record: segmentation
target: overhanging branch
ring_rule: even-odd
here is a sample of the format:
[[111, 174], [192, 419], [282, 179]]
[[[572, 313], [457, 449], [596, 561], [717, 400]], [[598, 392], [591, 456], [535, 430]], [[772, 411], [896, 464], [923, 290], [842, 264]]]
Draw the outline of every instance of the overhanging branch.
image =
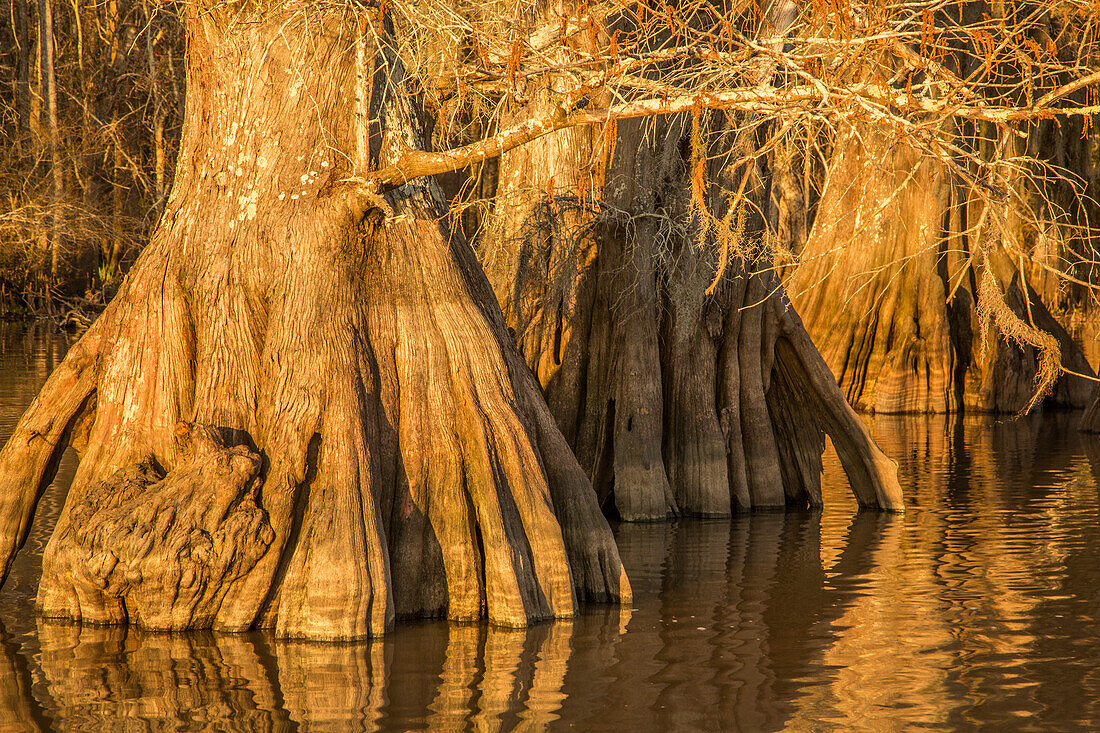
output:
[[[703, 109], [771, 114], [792, 113], [799, 109], [825, 116], [868, 118], [881, 122], [907, 122], [910, 115], [955, 117], [1001, 124], [1059, 116], [1100, 114], [1100, 106], [1060, 107], [1037, 105], [1030, 107], [993, 107], [951, 104], [894, 90], [879, 84], [862, 83], [828, 89], [807, 85], [779, 89], [767, 88], [742, 89], [636, 100], [600, 109], [558, 109], [547, 115], [529, 119], [475, 143], [439, 152], [407, 150], [395, 163], [348, 182], [373, 195], [417, 178], [454, 171], [489, 159], [548, 134], [565, 128]], [[1094, 74], [1076, 85], [1074, 89], [1100, 79]], [[1055, 101], [1061, 95], [1048, 95], [1044, 100]]]

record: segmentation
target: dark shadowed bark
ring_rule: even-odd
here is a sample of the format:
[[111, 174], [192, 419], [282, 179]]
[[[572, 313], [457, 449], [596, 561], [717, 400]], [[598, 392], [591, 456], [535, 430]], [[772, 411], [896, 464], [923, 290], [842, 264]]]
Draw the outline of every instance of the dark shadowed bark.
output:
[[273, 7], [186, 6], [189, 60], [186, 122], [174, 186], [158, 229], [118, 295], [46, 384], [0, 455], [0, 535], [7, 567], [26, 534], [37, 498], [66, 444], [78, 449], [82, 460], [44, 557], [38, 605], [44, 615], [96, 622], [134, 622], [161, 629], [270, 627], [283, 637], [350, 638], [381, 633], [399, 616], [444, 616], [518, 626], [543, 618], [571, 616], [578, 600], [629, 601], [629, 590], [610, 531], [587, 480], [557, 428], [535, 381], [510, 341], [496, 302], [471, 250], [448, 226], [436, 184], [430, 179], [401, 186], [380, 197], [347, 184], [425, 144], [413, 87], [404, 77], [385, 14], [309, 4]]
[[[681, 514], [710, 516], [762, 507], [819, 505], [820, 456], [826, 432], [834, 439], [862, 506], [900, 510], [902, 502], [894, 464], [880, 452], [840, 393], [761, 252], [729, 251], [738, 244], [720, 241], [737, 211], [726, 189], [706, 192], [708, 210], [725, 219], [713, 227], [692, 199], [700, 174], [693, 161], [692, 118], [683, 116], [654, 121], [623, 121], [615, 128], [558, 132], [501, 156], [495, 212], [479, 252], [524, 356], [540, 380], [554, 415], [600, 495], [625, 520], [653, 520]], [[709, 164], [705, 179], [718, 180], [731, 160], [728, 152]]]

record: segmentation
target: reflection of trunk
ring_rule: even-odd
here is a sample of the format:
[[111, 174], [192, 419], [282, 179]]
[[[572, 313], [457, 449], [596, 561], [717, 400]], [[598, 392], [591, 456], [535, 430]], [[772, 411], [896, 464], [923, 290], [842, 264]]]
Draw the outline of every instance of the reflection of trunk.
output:
[[843, 398], [773, 276], [767, 271], [753, 273], [747, 261], [732, 257], [712, 293], [715, 259], [696, 245], [697, 219], [689, 199], [693, 183], [687, 155], [689, 123], [680, 118], [673, 122], [622, 122], [605, 182], [601, 163], [615, 131], [558, 132], [501, 157], [496, 217], [481, 254], [523, 352], [542, 384], [556, 419], [605, 501], [611, 501], [624, 520], [661, 519], [675, 514], [720, 515], [753, 507], [820, 504], [819, 482], [822, 430], [830, 434], [840, 449], [861, 505], [900, 509], [901, 498], [892, 463], [875, 446]]
[[282, 697], [265, 659], [249, 636], [200, 634], [170, 635], [145, 634], [118, 628], [81, 627], [40, 620], [36, 631], [42, 647], [40, 659], [43, 682], [55, 708], [49, 711], [61, 728], [85, 730], [115, 729], [122, 726], [160, 729], [191, 725], [201, 721], [204, 727], [219, 729], [232, 728], [246, 720], [249, 730], [284, 730], [293, 723], [278, 705]]
[[[889, 727], [882, 703], [884, 690], [890, 690], [890, 704], [915, 719], [935, 719], [946, 710], [966, 710], [965, 716], [953, 714], [948, 720], [999, 721], [1002, 710], [1045, 710], [1043, 728], [1053, 730], [1088, 729], [1099, 712], [1095, 695], [1074, 694], [1091, 683], [1092, 664], [1079, 665], [1079, 659], [1094, 659], [1100, 648], [1094, 635], [1082, 632], [1081, 619], [1092, 619], [1099, 553], [1091, 535], [1096, 519], [1097, 500], [1082, 454], [1082, 442], [1072, 428], [1077, 416], [1069, 411], [1027, 415], [1017, 420], [1002, 420], [990, 415], [876, 415], [871, 429], [885, 447], [905, 446], [907, 453], [901, 475], [914, 478], [914, 503], [922, 508], [921, 522], [906, 523], [904, 541], [880, 557], [879, 570], [863, 582], [876, 590], [861, 597], [833, 628], [860, 629], [860, 633], [838, 641], [823, 661], [829, 669], [842, 670], [819, 696], [832, 701], [839, 715], [829, 717], [840, 729]], [[1020, 686], [1003, 686], [1005, 659], [1019, 672]], [[936, 598], [936, 602], [909, 608], [891, 598]], [[983, 709], [967, 702], [987, 699], [985, 690], [998, 688], [995, 702]], [[1002, 634], [1005, 619], [1012, 619], [1018, 633]], [[821, 717], [810, 695], [806, 709]], [[961, 664], [963, 656], [985, 662]]]
[[[738, 731], [808, 729], [788, 724], [794, 706], [816, 686], [804, 684], [817, 671], [830, 648], [849, 634], [820, 633], [819, 629], [836, 629], [834, 622], [860, 600], [866, 579], [898, 543], [902, 519], [886, 514], [856, 513], [835, 546], [823, 548], [820, 515], [796, 513], [778, 514], [763, 513], [727, 522], [679, 522], [662, 526], [622, 525], [617, 534], [636, 589], [637, 607], [632, 614], [628, 634], [615, 651], [615, 663], [599, 678], [604, 686], [590, 691], [591, 683], [566, 688], [569, 697], [561, 713], [564, 722], [579, 722], [612, 699], [617, 703], [611, 728], [668, 730], [707, 729]], [[581, 678], [579, 665], [572, 665], [566, 682]]]
[[[989, 273], [1017, 318], [1057, 338], [1065, 365], [1076, 372], [1092, 373], [1080, 350], [1021, 278], [1009, 254], [991, 239], [992, 222], [981, 215], [981, 205], [948, 179], [940, 165], [872, 130], [862, 130], [860, 143], [852, 136], [838, 144], [810, 237], [787, 287], [810, 332], [851, 403], [859, 409], [881, 412], [944, 412], [963, 409], [1014, 413], [1030, 400], [1039, 366], [1037, 348], [1012, 344], [991, 330], [984, 335], [974, 303], [984, 273]], [[1083, 407], [1090, 387], [1084, 379], [1061, 377], [1049, 399], [1052, 404]], [[984, 252], [978, 240], [993, 241]], [[983, 336], [991, 347], [983, 350]]]
[[277, 643], [274, 650], [277, 669], [278, 692], [289, 718], [305, 730], [380, 730], [383, 707], [388, 703], [385, 684], [387, 679], [385, 645], [375, 642], [356, 644], [315, 644], [307, 642], [290, 641]]
[[36, 733], [52, 729], [48, 720], [44, 715], [32, 693], [32, 678], [26, 659], [20, 652], [19, 643], [12, 639], [2, 625], [0, 625], [0, 718], [3, 722], [0, 729]]
[[[37, 629], [42, 651], [38, 659], [48, 718], [38, 709], [31, 691], [27, 660], [14, 644], [0, 644], [0, 713], [11, 712], [0, 724], [18, 721], [23, 731], [63, 729], [90, 730], [195, 728], [222, 730], [405, 730], [425, 727], [430, 730], [499, 729], [505, 721], [522, 720], [539, 731], [556, 721], [576, 633], [570, 621], [539, 625], [523, 631], [473, 625], [424, 624], [380, 641], [340, 644], [272, 640], [262, 635], [163, 634], [116, 628], [82, 627], [40, 620]], [[582, 641], [598, 650], [614, 645], [618, 628], [598, 636], [590, 630]], [[598, 625], [588, 613], [583, 620], [586, 629]], [[586, 668], [589, 681], [601, 670]]]
[[83, 458], [44, 558], [38, 603], [44, 614], [101, 622], [134, 621], [165, 629], [274, 627], [280, 636], [347, 638], [382, 632], [397, 616], [448, 616], [518, 626], [540, 618], [572, 615], [576, 597], [615, 601], [630, 594], [609, 529], [586, 481], [507, 334], [490, 289], [463, 239], [447, 236], [434, 181], [400, 187], [378, 203], [397, 214], [387, 219], [341, 182], [422, 143], [419, 117], [404, 90], [400, 64], [388, 47], [371, 48], [342, 11], [303, 4], [241, 20], [236, 9], [188, 7], [189, 86], [184, 141], [173, 191], [159, 228], [114, 301], [54, 373], [0, 455], [0, 534], [7, 563], [25, 535], [35, 502], [65, 444], [71, 441]]

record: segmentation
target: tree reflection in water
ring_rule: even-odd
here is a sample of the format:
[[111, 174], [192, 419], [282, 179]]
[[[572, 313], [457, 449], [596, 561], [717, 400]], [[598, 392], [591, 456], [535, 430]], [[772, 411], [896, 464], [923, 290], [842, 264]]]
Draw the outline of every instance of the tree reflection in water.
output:
[[899, 457], [909, 505], [900, 538], [866, 578], [868, 588], [835, 624], [842, 632], [823, 658], [835, 671], [830, 682], [803, 698], [791, 723], [798, 728], [833, 726], [841, 729], [900, 730], [908, 720], [934, 730], [955, 730], [991, 726], [999, 729], [1060, 730], [1092, 728], [1100, 721], [1100, 680], [1092, 673], [1100, 646], [1090, 639], [1100, 613], [1093, 600], [1100, 585], [1100, 541], [1096, 486], [1084, 455], [1087, 441], [1076, 429], [1080, 413], [1038, 414], [1015, 420], [980, 416], [879, 416], [872, 423], [872, 432], [887, 453]]
[[[569, 633], [565, 625], [545, 625], [530, 632], [438, 625], [391, 640], [343, 644], [274, 641], [262, 634], [157, 634], [119, 627], [82, 627], [40, 620], [37, 631], [41, 646], [41, 669], [47, 695], [45, 715], [57, 729], [78, 730], [183, 728], [205, 730], [374, 730], [381, 727], [453, 730], [472, 726], [490, 730], [514, 728], [520, 721], [544, 725], [560, 700]], [[0, 718], [31, 722], [42, 715], [18, 706], [28, 704], [25, 675], [5, 674]], [[5, 670], [27, 666], [20, 653], [8, 644]]]
[[[821, 654], [835, 639], [828, 626], [858, 594], [859, 577], [873, 566], [879, 546], [891, 536], [887, 529], [901, 518], [872, 514], [852, 515], [838, 558], [826, 568], [821, 561], [821, 518], [820, 514], [757, 515], [728, 522], [683, 522], [662, 528], [638, 525], [620, 527], [618, 537], [636, 592], [636, 611], [627, 637], [621, 642], [604, 697], [627, 708], [613, 713], [624, 729], [661, 729], [765, 730], [781, 727], [791, 714], [805, 676], [820, 663]], [[598, 701], [573, 706], [582, 689], [571, 687], [562, 718], [579, 724]], [[583, 680], [587, 673], [571, 665], [570, 673]], [[657, 597], [652, 604], [637, 599]]]
[[372, 642], [335, 644], [275, 641], [264, 634], [158, 634], [120, 627], [81, 627], [39, 619], [37, 624], [38, 658], [9, 640], [3, 645], [0, 720], [15, 720], [18, 731], [53, 727], [76, 730], [185, 728], [231, 730], [372, 730], [376, 729], [485, 730], [541, 729], [555, 723], [626, 729], [705, 727], [759, 729], [779, 727], [790, 715], [802, 676], [832, 640], [827, 628], [858, 593], [858, 577], [873, 564], [876, 551], [895, 519], [872, 515], [853, 516], [840, 557], [827, 571], [820, 564], [820, 514], [775, 514], [733, 520], [621, 527], [620, 537], [640, 599], [633, 612], [596, 607], [574, 620], [515, 630], [437, 623], [402, 624], [391, 636]]

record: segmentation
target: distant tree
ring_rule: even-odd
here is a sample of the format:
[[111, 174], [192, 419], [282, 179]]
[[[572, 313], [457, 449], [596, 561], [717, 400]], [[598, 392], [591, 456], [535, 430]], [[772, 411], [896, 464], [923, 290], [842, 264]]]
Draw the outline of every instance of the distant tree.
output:
[[0, 18], [0, 275], [6, 282], [6, 298], [0, 296], [0, 310], [20, 303], [43, 315], [89, 291], [114, 290], [159, 217], [172, 176], [172, 166], [183, 109], [183, 35], [179, 17], [170, 4], [130, 0], [62, 3], [15, 0]]

